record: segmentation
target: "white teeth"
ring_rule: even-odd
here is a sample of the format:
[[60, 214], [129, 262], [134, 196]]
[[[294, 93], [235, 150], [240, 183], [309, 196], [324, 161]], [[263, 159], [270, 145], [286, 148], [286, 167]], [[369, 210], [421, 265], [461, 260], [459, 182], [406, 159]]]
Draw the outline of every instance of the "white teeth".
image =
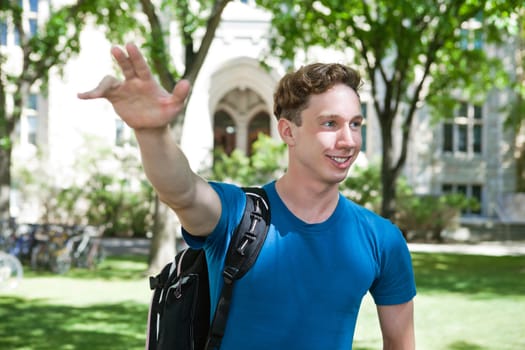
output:
[[339, 163], [345, 163], [343, 162], [347, 161], [348, 158], [346, 157], [330, 157], [334, 160]]

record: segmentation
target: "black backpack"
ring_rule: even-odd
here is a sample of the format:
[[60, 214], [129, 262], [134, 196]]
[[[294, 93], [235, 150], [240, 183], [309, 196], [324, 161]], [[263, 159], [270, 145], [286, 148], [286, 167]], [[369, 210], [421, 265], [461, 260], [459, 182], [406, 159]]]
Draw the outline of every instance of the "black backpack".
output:
[[243, 216], [233, 235], [227, 252], [223, 274], [224, 284], [211, 326], [210, 325], [210, 297], [207, 264], [204, 250], [188, 248], [178, 253], [172, 263], [167, 264], [157, 276], [150, 278], [150, 287], [154, 292], [149, 311], [146, 350], [205, 350], [219, 349], [225, 329], [233, 289], [234, 281], [242, 277], [251, 267], [257, 258], [266, 237], [270, 221], [269, 201], [264, 190], [258, 187], [244, 188], [247, 199]]

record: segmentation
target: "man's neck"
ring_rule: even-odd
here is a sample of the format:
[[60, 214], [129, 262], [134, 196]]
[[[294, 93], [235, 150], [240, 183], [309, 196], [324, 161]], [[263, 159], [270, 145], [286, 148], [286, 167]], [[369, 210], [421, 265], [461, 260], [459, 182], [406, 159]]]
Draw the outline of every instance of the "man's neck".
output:
[[299, 176], [296, 180], [288, 173], [276, 181], [276, 191], [289, 210], [296, 216], [305, 222], [310, 223], [321, 223], [328, 219], [334, 211], [337, 205], [339, 197], [338, 184], [331, 185], [318, 183], [311, 181], [303, 181]]

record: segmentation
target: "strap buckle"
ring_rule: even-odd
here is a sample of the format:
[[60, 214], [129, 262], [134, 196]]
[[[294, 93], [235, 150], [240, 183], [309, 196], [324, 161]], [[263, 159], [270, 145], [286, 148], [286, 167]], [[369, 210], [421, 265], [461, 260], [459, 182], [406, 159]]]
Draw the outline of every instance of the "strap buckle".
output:
[[224, 282], [228, 284], [232, 284], [235, 278], [235, 277], [239, 271], [239, 269], [232, 266], [226, 266], [224, 269], [223, 274]]

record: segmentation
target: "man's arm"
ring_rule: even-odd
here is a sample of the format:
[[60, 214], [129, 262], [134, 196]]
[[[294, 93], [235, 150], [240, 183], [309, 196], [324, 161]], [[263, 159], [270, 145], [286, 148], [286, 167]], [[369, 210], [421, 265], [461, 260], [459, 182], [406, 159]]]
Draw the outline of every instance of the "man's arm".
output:
[[193, 234], [203, 236], [211, 232], [220, 218], [221, 206], [219, 197], [209, 184], [192, 171], [185, 156], [171, 135], [169, 124], [183, 109], [190, 89], [190, 83], [184, 80], [178, 81], [171, 94], [162, 88], [154, 78], [143, 56], [134, 44], [127, 44], [124, 50], [113, 46], [111, 52], [123, 74], [124, 82], [107, 75], [96, 88], [90, 91], [77, 94], [80, 99], [105, 98], [111, 103], [114, 109], [124, 122], [134, 129], [141, 153], [145, 173], [158, 194], [160, 199], [174, 210], [185, 228]]
[[218, 196], [209, 183], [193, 172], [190, 167], [187, 159], [176, 143], [168, 127], [160, 129], [144, 129], [134, 130], [140, 148], [142, 161], [146, 175], [154, 187], [161, 200], [174, 210], [185, 229], [193, 235], [202, 236], [209, 234], [217, 223], [221, 214], [221, 204]]
[[406, 303], [397, 305], [381, 306], [377, 306], [378, 313], [383, 340], [383, 350], [415, 350], [415, 344], [414, 323], [413, 314], [413, 300]]

